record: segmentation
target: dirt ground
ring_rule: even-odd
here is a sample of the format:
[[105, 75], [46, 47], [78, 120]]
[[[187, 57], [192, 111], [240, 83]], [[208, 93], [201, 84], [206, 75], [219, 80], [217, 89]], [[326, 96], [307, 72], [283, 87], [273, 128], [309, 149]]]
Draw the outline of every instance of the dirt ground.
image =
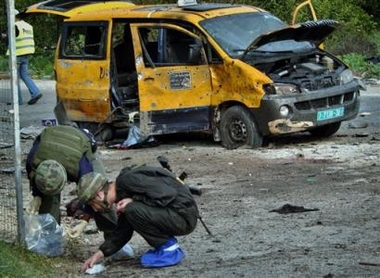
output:
[[[94, 277], [379, 277], [380, 269], [380, 169], [379, 165], [380, 131], [376, 129], [345, 129], [329, 139], [319, 140], [304, 134], [270, 140], [267, 146], [253, 150], [242, 149], [226, 150], [210, 140], [193, 136], [164, 138], [159, 139], [160, 144], [155, 147], [131, 150], [117, 150], [100, 147], [100, 153], [110, 178], [115, 178], [124, 166], [143, 163], [158, 165], [157, 156], [164, 155], [169, 159], [172, 169], [179, 175], [183, 170], [188, 174], [187, 183], [202, 189], [203, 195], [196, 198], [204, 222], [213, 235], [209, 235], [200, 221], [192, 234], [177, 239], [187, 254], [186, 259], [177, 266], [159, 269], [145, 269], [140, 266], [138, 258], [150, 248], [139, 235], [134, 235], [131, 242], [136, 258], [118, 262], [105, 261], [106, 271]], [[102, 235], [96, 232], [96, 226], [91, 222], [82, 238], [66, 241], [64, 259], [70, 263], [61, 263], [55, 266], [57, 274], [63, 277], [83, 277], [78, 272], [81, 265], [97, 248], [102, 241]], [[280, 213], [286, 204], [311, 210], [302, 212]], [[66, 195], [63, 199], [63, 205], [74, 196]]]

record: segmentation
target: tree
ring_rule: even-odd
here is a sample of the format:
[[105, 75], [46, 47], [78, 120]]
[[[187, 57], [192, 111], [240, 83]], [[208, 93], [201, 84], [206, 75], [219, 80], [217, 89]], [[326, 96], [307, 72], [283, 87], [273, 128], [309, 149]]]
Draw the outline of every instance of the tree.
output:
[[[57, 41], [59, 33], [59, 25], [61, 21], [58, 17], [54, 16], [40, 15], [30, 15], [24, 19], [33, 26], [35, 34], [36, 48], [36, 54], [45, 53], [43, 52], [48, 51], [54, 47]], [[1, 32], [7, 32], [7, 0], [0, 2], [0, 26]], [[33, 0], [17, 0], [15, 8], [21, 11], [25, 10], [29, 6], [37, 2]], [[4, 40], [0, 47], [0, 53], [4, 54], [7, 48], [7, 44]]]

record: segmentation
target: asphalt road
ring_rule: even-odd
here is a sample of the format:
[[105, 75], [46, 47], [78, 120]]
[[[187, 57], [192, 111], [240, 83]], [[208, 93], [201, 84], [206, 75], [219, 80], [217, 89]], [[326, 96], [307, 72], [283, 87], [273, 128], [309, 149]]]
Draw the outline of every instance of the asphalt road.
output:
[[380, 133], [380, 86], [376, 86], [367, 86], [367, 91], [361, 91], [361, 104], [360, 109], [359, 116], [353, 120], [342, 123], [342, 127], [337, 134], [346, 134], [351, 135], [358, 132], [362, 128], [364, 133]]
[[42, 127], [42, 120], [47, 119], [55, 119], [54, 108], [56, 103], [55, 86], [55, 81], [49, 80], [36, 80], [36, 84], [40, 89], [43, 96], [36, 104], [32, 105], [26, 104], [26, 103], [30, 98], [29, 94], [26, 90], [23, 90], [23, 96], [25, 103], [19, 106], [20, 116], [20, 128], [35, 127]]

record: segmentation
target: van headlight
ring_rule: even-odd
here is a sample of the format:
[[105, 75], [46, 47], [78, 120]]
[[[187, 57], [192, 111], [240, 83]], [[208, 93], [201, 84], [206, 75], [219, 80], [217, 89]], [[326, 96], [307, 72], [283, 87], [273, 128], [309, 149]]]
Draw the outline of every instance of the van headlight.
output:
[[290, 110], [288, 106], [286, 105], [284, 105], [280, 107], [279, 111], [281, 116], [286, 117], [288, 117], [290, 113]]
[[293, 84], [281, 83], [272, 83], [274, 84], [269, 84], [264, 86], [264, 90], [266, 94], [273, 95], [287, 95], [291, 94], [300, 93], [300, 91], [299, 87]]
[[354, 76], [351, 70], [349, 69], [347, 69], [343, 71], [340, 75], [341, 84], [343, 85], [348, 83], [352, 81], [354, 78]]

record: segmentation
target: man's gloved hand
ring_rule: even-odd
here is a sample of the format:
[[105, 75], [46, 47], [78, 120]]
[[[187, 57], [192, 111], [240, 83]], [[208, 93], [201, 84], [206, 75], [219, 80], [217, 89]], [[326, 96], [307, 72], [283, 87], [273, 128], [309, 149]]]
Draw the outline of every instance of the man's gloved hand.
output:
[[30, 214], [38, 214], [39, 209], [41, 205], [41, 197], [37, 196], [35, 196], [30, 202], [28, 207], [26, 208], [26, 212]]
[[80, 236], [81, 235], [88, 224], [88, 222], [84, 220], [80, 220], [79, 224], [72, 228], [68, 228], [67, 230], [67, 234], [72, 238], [76, 238]]

